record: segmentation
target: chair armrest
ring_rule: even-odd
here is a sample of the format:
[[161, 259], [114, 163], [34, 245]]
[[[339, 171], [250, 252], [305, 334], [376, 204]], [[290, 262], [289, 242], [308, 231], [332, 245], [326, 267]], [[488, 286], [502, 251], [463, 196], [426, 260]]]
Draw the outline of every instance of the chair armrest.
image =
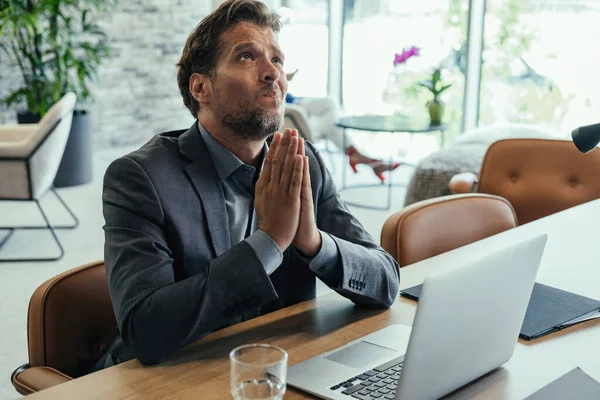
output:
[[454, 175], [451, 179], [449, 183], [449, 188], [452, 194], [458, 194], [469, 193], [473, 192], [478, 181], [478, 176], [470, 172], [465, 172]]
[[8, 125], [0, 126], [0, 157], [13, 158], [26, 157], [32, 144], [32, 140], [36, 137], [35, 135], [39, 127], [38, 124], [20, 124], [16, 125]]
[[18, 392], [23, 395], [31, 394], [72, 380], [72, 378], [50, 367], [39, 366], [26, 368], [21, 367], [14, 372], [11, 378], [13, 385]]
[[0, 126], [0, 142], [18, 142], [26, 139], [34, 133], [38, 128], [38, 124], [16, 124], [14, 125], [4, 125]]

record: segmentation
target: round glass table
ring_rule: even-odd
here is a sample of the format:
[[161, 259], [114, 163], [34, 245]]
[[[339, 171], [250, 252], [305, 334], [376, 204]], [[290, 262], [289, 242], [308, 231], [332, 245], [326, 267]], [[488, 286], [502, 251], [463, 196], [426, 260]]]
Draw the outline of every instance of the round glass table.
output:
[[[336, 121], [336, 125], [343, 128], [376, 133], [382, 132], [395, 133], [423, 134], [439, 132], [440, 138], [440, 147], [444, 148], [444, 132], [449, 126], [445, 124], [433, 125], [428, 121], [416, 119], [401, 115], [391, 115], [387, 116], [379, 115], [365, 115], [361, 116], [353, 116], [343, 117]], [[358, 207], [377, 210], [389, 210], [391, 206], [392, 190], [392, 186], [407, 186], [392, 183], [392, 174], [390, 173], [387, 180], [387, 185], [383, 181], [379, 184], [362, 184], [348, 185], [346, 173], [346, 157], [342, 157], [342, 184], [339, 192], [353, 188], [387, 186], [387, 203], [384, 207], [355, 203], [345, 201], [346, 204]], [[399, 166], [415, 166], [412, 164], [404, 162]], [[346, 149], [346, 131], [344, 137], [344, 149]], [[389, 163], [393, 162], [391, 155]]]

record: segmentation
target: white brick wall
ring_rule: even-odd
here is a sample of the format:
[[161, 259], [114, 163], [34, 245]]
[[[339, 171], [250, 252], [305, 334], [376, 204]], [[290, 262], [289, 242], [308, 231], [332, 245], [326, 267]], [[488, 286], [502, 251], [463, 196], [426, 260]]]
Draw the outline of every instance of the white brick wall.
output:
[[[218, 1], [212, 0], [128, 0], [120, 2], [118, 9], [100, 19], [99, 23], [105, 28], [115, 56], [103, 63], [99, 72], [99, 81], [94, 87], [95, 102], [90, 107], [93, 124], [93, 139], [96, 146], [111, 146], [138, 142], [162, 131], [189, 127], [193, 123], [193, 118], [183, 104], [177, 85], [175, 64], [179, 59], [185, 40], [198, 23], [210, 12]], [[18, 86], [21, 78], [18, 69], [2, 55], [0, 59], [0, 98], [4, 98], [10, 89]], [[0, 124], [16, 123], [16, 109], [10, 109], [0, 106]]]

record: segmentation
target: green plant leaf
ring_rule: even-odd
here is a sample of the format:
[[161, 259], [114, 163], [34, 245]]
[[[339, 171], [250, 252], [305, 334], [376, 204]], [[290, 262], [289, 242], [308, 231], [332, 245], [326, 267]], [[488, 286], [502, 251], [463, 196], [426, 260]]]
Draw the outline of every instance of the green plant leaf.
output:
[[433, 92], [434, 88], [432, 82], [427, 80], [425, 80], [418, 82], [417, 85], [424, 87]]
[[38, 22], [37, 14], [35, 13], [29, 13], [31, 14], [27, 14], [23, 15], [22, 20], [23, 25], [26, 29], [27, 31], [29, 36], [32, 37], [36, 36], [36, 33], [35, 33]]
[[82, 11], [81, 18], [81, 25], [82, 31], [85, 31], [86, 29], [87, 23], [87, 19], [88, 11], [89, 10], [85, 9]]
[[21, 101], [26, 97], [28, 93], [28, 89], [26, 88], [20, 88], [10, 93], [3, 101], [5, 103], [7, 107], [10, 107], [15, 104]]
[[443, 92], [452, 86], [452, 84], [448, 84], [443, 86], [437, 91], [437, 95], [441, 94]]
[[97, 75], [98, 68], [104, 59], [110, 55], [109, 49], [105, 42], [107, 36], [100, 26], [90, 21], [90, 10], [107, 9], [118, 3], [112, 0], [0, 0], [0, 54], [6, 54], [17, 63], [25, 84], [21, 91], [12, 91], [10, 99], [12, 104], [26, 99], [29, 111], [42, 114], [66, 92], [72, 90], [80, 96], [79, 100], [85, 100], [91, 96], [87, 83]]

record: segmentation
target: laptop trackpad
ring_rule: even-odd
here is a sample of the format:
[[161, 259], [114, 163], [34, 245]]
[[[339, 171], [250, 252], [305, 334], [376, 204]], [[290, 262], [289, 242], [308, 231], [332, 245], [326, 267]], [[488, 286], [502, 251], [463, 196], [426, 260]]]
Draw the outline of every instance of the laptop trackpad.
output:
[[362, 368], [366, 365], [370, 364], [379, 360], [389, 360], [400, 355], [397, 351], [370, 343], [364, 341], [360, 341], [355, 344], [330, 354], [324, 358], [328, 360], [333, 361], [352, 368]]

